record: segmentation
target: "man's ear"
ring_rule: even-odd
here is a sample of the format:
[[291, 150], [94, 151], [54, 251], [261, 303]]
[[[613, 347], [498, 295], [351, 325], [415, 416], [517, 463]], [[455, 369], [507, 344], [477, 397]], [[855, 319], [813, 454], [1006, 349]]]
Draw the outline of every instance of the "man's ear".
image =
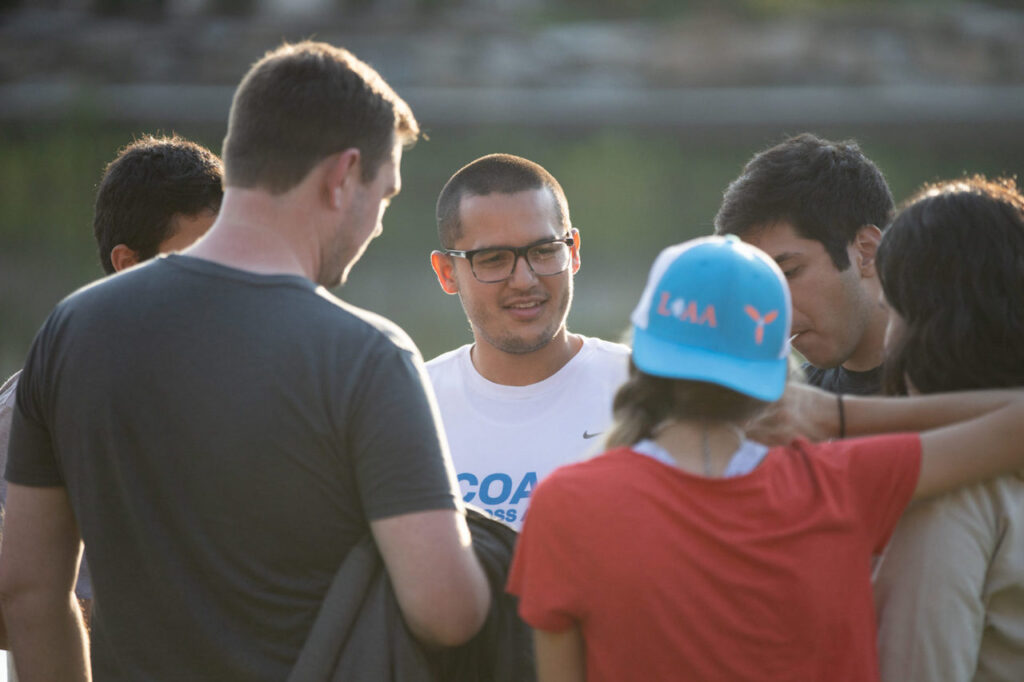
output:
[[876, 273], [875, 266], [877, 249], [882, 238], [882, 232], [877, 226], [869, 224], [861, 227], [856, 234], [853, 245], [856, 256], [856, 263], [862, 277], [873, 277]]
[[442, 289], [448, 294], [454, 294], [458, 293], [458, 285], [454, 269], [454, 263], [451, 257], [438, 250], [434, 250], [431, 254], [431, 265], [436, 275]]
[[136, 251], [121, 242], [112, 248], [110, 255], [110, 261], [116, 273], [136, 265], [139, 261], [139, 257]]
[[571, 265], [573, 274], [577, 273], [581, 266], [580, 249], [581, 240], [579, 230], [576, 228], [572, 228], [570, 235], [573, 239], [574, 243], [571, 249]]
[[328, 204], [334, 209], [339, 210], [345, 205], [347, 194], [354, 188], [352, 183], [357, 182], [361, 183], [361, 152], [355, 148], [349, 148], [326, 158], [322, 163], [323, 190]]

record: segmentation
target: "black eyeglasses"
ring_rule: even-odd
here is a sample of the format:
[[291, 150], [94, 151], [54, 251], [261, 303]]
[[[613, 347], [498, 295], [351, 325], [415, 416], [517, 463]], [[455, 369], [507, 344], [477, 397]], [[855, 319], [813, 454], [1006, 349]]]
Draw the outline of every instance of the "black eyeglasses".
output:
[[445, 249], [441, 251], [446, 255], [468, 259], [474, 278], [483, 283], [496, 283], [508, 279], [513, 273], [520, 257], [524, 258], [531, 269], [537, 276], [552, 276], [565, 271], [569, 266], [574, 239], [570, 237], [545, 240], [521, 247], [494, 247], [466, 251]]

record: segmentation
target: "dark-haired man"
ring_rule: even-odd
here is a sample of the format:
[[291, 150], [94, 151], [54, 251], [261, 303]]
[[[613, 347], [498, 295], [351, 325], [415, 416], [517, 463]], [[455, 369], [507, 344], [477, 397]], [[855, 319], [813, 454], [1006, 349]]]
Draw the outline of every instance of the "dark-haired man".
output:
[[324, 287], [338, 285], [381, 227], [382, 212], [399, 189], [401, 148], [416, 139], [419, 127], [409, 108], [371, 68], [343, 49], [306, 41], [270, 52], [252, 66], [235, 93], [223, 149], [225, 194], [217, 220], [206, 235], [182, 254], [161, 258], [82, 290], [59, 304], [34, 342], [19, 389], [7, 474], [10, 483], [6, 542], [0, 558], [0, 586], [19, 669], [41, 679], [86, 680], [85, 637], [66, 604], [81, 532], [89, 551], [95, 587], [91, 668], [98, 679], [280, 680], [287, 678], [337, 570], [358, 541], [372, 534], [409, 630], [427, 643], [453, 646], [473, 636], [487, 614], [489, 589], [471, 546], [416, 347], [396, 325], [337, 300]]
[[494, 154], [477, 159], [455, 173], [442, 190], [437, 205], [438, 234], [443, 249], [432, 253], [431, 263], [444, 292], [458, 294], [473, 332], [474, 342], [444, 354], [427, 363], [465, 501], [480, 506], [495, 517], [520, 528], [534, 486], [557, 466], [577, 461], [600, 446], [597, 438], [610, 424], [613, 395], [626, 376], [629, 350], [625, 346], [568, 332], [566, 322], [573, 294], [573, 277], [580, 266], [580, 233], [571, 225], [565, 193], [554, 177], [538, 164], [514, 155]]
[[860, 394], [879, 393], [887, 311], [880, 301], [881, 289], [875, 269], [875, 251], [894, 210], [892, 195], [881, 172], [852, 141], [833, 142], [804, 133], [756, 154], [727, 189], [715, 221], [716, 234], [733, 234], [773, 256], [787, 277], [793, 302], [793, 346], [808, 360], [805, 369], [809, 383], [834, 392]]
[[165, 137], [145, 136], [123, 148], [117, 157], [107, 165], [97, 193], [95, 205], [93, 227], [102, 267], [108, 275], [163, 253], [179, 251], [191, 245], [209, 229], [215, 219], [223, 197], [222, 177], [223, 171], [221, 160], [206, 148], [177, 136]]
[[[96, 198], [93, 226], [102, 268], [107, 275], [117, 272], [160, 254], [184, 249], [205, 233], [214, 220], [222, 199], [222, 166], [219, 158], [202, 146], [177, 136], [163, 137], [145, 136], [123, 148], [115, 159], [107, 165]], [[20, 370], [0, 387], [0, 472], [6, 466], [10, 428]], [[92, 591], [87, 565], [82, 562], [75, 591], [88, 615]], [[6, 500], [6, 480], [0, 479], [0, 506]], [[2, 641], [6, 649], [6, 632]]]

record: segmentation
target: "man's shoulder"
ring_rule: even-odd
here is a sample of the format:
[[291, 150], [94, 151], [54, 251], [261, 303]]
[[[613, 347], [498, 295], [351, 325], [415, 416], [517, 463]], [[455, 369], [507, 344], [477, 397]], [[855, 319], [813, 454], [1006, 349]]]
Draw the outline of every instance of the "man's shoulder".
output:
[[443, 370], [447, 370], [453, 366], [458, 364], [471, 347], [471, 344], [466, 344], [443, 353], [426, 362], [427, 371], [432, 373]]
[[577, 371], [584, 371], [588, 374], [610, 374], [617, 382], [624, 381], [628, 373], [629, 359], [631, 355], [631, 350], [628, 346], [594, 337], [584, 337], [582, 348], [576, 363]]
[[339, 299], [322, 287], [318, 287], [317, 293], [340, 313], [337, 317], [337, 322], [348, 326], [377, 339], [382, 343], [394, 346], [403, 351], [419, 355], [419, 350], [415, 343], [405, 330], [396, 323], [381, 315], [346, 302]]
[[590, 348], [598, 357], [614, 358], [617, 360], [627, 359], [631, 354], [631, 350], [629, 346], [619, 343], [610, 341], [596, 337], [580, 336], [583, 341], [584, 347]]

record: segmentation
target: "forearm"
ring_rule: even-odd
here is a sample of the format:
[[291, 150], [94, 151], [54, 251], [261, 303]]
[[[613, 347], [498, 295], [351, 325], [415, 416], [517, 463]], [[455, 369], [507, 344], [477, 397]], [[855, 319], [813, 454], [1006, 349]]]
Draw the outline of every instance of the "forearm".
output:
[[444, 646], [456, 646], [469, 640], [482, 626], [490, 607], [490, 587], [485, 574], [473, 550], [470, 536], [464, 516], [453, 510], [437, 510], [409, 514], [371, 522], [371, 528], [393, 584], [397, 600], [407, 623], [415, 636], [426, 644]]
[[536, 662], [539, 682], [584, 682], [586, 677], [585, 652], [585, 644], [579, 626], [574, 626], [564, 631], [556, 632], [534, 629], [534, 635]]
[[[1021, 400], [1023, 393], [1018, 389], [1003, 389], [959, 392], [895, 398], [842, 396], [842, 406], [845, 437], [860, 436], [899, 432], [922, 432], [984, 416]], [[824, 398], [819, 396], [815, 407], [817, 424], [822, 431], [832, 437], [840, 437], [839, 399], [835, 396]]]
[[59, 680], [71, 682], [86, 682], [91, 679], [86, 633], [77, 601], [70, 593], [64, 600], [46, 594], [26, 592], [8, 597], [3, 602], [3, 613], [8, 626], [10, 647], [15, 660], [20, 682]]
[[403, 599], [403, 614], [410, 629], [417, 639], [428, 646], [443, 647], [457, 646], [465, 643], [480, 630], [488, 614], [490, 603], [490, 588], [483, 570], [475, 556], [469, 556], [464, 559], [465, 567], [458, 572], [464, 576], [460, 584], [444, 580], [435, 581], [436, 590], [420, 597], [416, 603], [410, 598]]

